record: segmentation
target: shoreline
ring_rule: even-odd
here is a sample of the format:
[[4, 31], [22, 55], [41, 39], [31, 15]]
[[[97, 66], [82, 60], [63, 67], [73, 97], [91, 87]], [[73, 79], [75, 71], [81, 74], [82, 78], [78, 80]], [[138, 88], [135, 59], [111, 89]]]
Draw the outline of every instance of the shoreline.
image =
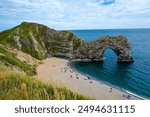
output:
[[87, 76], [85, 77], [90, 77], [91, 79], [104, 84], [114, 88], [121, 91], [125, 93], [129, 93], [128, 94], [133, 96], [142, 100], [147, 100], [147, 99], [134, 93], [119, 87], [113, 85], [107, 82], [101, 81], [103, 80], [98, 80], [95, 78], [85, 73], [81, 72], [73, 67], [71, 65], [71, 61], [68, 61], [67, 65], [72, 69], [81, 74]]
[[82, 73], [71, 66], [70, 65], [70, 61], [65, 59], [53, 57], [52, 58], [48, 58], [44, 60], [43, 59], [43, 64], [39, 65], [37, 68], [37, 74], [38, 72], [37, 78], [41, 81], [46, 83], [50, 83], [53, 81], [59, 85], [57, 86], [64, 86], [69, 89], [76, 93], [91, 97], [92, 98], [99, 100], [140, 100], [145, 99], [128, 92], [117, 87], [113, 86], [108, 83], [102, 82], [104, 81], [99, 81], [92, 77], [86, 74]]

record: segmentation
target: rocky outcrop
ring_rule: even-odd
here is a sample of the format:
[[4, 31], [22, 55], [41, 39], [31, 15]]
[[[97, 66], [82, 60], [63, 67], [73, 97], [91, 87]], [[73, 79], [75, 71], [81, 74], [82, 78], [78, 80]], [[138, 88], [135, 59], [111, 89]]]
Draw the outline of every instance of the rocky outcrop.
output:
[[12, 29], [4, 31], [0, 33], [0, 44], [6, 45], [10, 47], [16, 48], [19, 50], [29, 54], [33, 57], [39, 59], [43, 59], [47, 57], [47, 55], [52, 56], [63, 57], [74, 60], [74, 59], [78, 59], [84, 61], [103, 61], [103, 55], [106, 48], [111, 48], [115, 52], [118, 57], [118, 62], [133, 62], [133, 58], [130, 56], [130, 52], [131, 48], [129, 43], [126, 37], [122, 36], [115, 37], [107, 36], [101, 37], [101, 38], [94, 41], [88, 42], [85, 41], [81, 39], [72, 33], [68, 31], [57, 31], [53, 29], [51, 29], [45, 26], [40, 24], [23, 22], [22, 24], [17, 26]]
[[113, 50], [116, 54], [118, 58], [117, 57], [119, 63], [120, 62], [132, 62], [134, 61], [130, 54], [131, 47], [129, 42], [128, 41], [126, 37], [122, 36], [113, 37], [111, 36], [104, 36], [97, 40], [87, 43], [85, 46], [81, 47], [80, 47], [79, 51], [78, 56], [74, 57], [80, 59], [83, 61], [103, 61], [103, 57], [105, 50], [105, 49], [109, 48]]

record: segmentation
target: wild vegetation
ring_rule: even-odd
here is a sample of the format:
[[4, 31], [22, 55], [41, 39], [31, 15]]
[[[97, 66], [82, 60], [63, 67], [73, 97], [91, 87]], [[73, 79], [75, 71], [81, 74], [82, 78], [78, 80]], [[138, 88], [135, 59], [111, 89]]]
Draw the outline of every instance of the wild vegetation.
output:
[[34, 78], [24, 74], [13, 71], [12, 69], [5, 66], [0, 66], [0, 100], [10, 100], [8, 99], [15, 100], [55, 100], [79, 100], [90, 99], [89, 97], [83, 96], [76, 93], [74, 93], [68, 89], [64, 87], [59, 87], [53, 83], [49, 84], [45, 84], [39, 81]]
[[17, 48], [19, 50], [29, 54], [33, 57], [37, 59], [41, 60], [47, 57], [47, 54], [50, 54], [54, 56], [62, 56], [70, 58], [72, 53], [74, 53], [73, 50], [77, 50], [81, 45], [81, 44], [83, 41], [72, 33], [68, 31], [57, 31], [53, 29], [51, 29], [41, 24], [24, 22], [19, 25], [9, 30], [4, 31], [0, 33], [0, 44], [2, 44], [13, 48]]
[[0, 45], [0, 65], [5, 64], [3, 65], [10, 66], [19, 70], [19, 68], [21, 72], [22, 71], [28, 74], [29, 75], [35, 75], [36, 74], [36, 70], [35, 66], [33, 66], [29, 64], [18, 59], [15, 54], [11, 52], [8, 48], [9, 47], [6, 47], [2, 45]]
[[47, 55], [62, 57], [65, 57], [69, 59], [81, 59], [85, 61], [102, 61], [103, 59], [103, 53], [106, 48], [110, 48], [114, 50], [117, 53], [118, 57], [118, 62], [132, 62], [134, 61], [130, 53], [131, 48], [129, 43], [126, 37], [122, 36], [104, 36], [96, 40], [89, 42], [87, 42], [81, 39], [72, 33], [68, 31], [57, 31], [53, 29], [51, 29], [41, 24], [23, 22], [23, 23], [9, 30], [1, 32], [0, 35], [0, 43], [4, 45], [9, 45], [9, 46], [17, 48], [22, 51], [29, 54], [33, 57], [41, 60], [47, 57]]
[[[99, 61], [103, 60], [103, 53], [105, 48], [111, 48], [117, 53], [118, 57], [118, 61], [123, 62], [131, 62], [134, 60], [130, 55], [130, 45], [126, 37], [122, 36], [115, 37], [107, 36], [102, 37], [96, 40], [91, 42], [87, 42], [81, 39], [72, 33], [68, 31], [57, 31], [41, 24], [24, 22], [19, 25], [11, 29], [1, 32], [0, 33], [0, 99], [87, 99], [89, 98], [74, 93], [69, 90], [65, 88], [60, 88], [54, 85], [47, 85], [40, 82], [32, 78], [31, 76], [36, 75], [36, 63], [41, 60], [45, 59], [49, 55], [57, 57], [64, 57], [70, 59], [81, 59], [84, 61]], [[14, 72], [15, 71], [24, 72], [21, 74]], [[22, 52], [25, 56], [20, 55], [18, 54]], [[31, 60], [34, 60], [33, 65]], [[14, 71], [10, 70], [13, 69]]]

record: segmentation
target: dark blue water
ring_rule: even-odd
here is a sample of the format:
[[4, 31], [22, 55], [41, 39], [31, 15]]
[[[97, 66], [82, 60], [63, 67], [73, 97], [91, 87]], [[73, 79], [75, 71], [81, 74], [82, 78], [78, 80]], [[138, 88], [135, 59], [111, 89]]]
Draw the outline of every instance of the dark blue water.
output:
[[124, 29], [120, 30], [121, 29], [117, 30], [75, 30], [71, 32], [75, 33], [78, 36], [88, 41], [99, 38], [100, 36], [109, 35], [117, 36], [118, 35], [123, 35], [127, 37], [132, 46], [132, 48], [131, 53], [134, 58], [135, 62], [130, 64], [120, 63], [115, 62], [117, 61], [115, 53], [110, 49], [106, 49], [105, 53], [104, 54], [105, 59], [103, 63], [98, 62], [94, 63], [82, 64], [79, 62], [73, 62], [72, 65], [74, 68], [82, 72], [92, 76], [99, 80], [107, 82], [113, 85], [124, 89], [144, 97], [149, 98], [150, 98], [150, 29]]

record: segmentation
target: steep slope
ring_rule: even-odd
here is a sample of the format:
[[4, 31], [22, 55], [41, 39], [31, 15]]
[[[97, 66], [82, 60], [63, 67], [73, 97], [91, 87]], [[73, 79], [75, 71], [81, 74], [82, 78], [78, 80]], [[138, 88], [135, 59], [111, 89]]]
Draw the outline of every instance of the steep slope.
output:
[[55, 85], [54, 84], [54, 83], [49, 84], [45, 84], [27, 75], [20, 73], [18, 73], [5, 66], [0, 66], [0, 100], [37, 100], [82, 100], [91, 99], [87, 97], [76, 93], [75, 93], [64, 87], [59, 87]]
[[0, 43], [4, 45], [6, 45], [10, 47], [17, 48], [17, 49], [27, 53], [31, 55], [36, 58], [41, 59], [45, 58], [46, 56], [46, 50], [44, 41], [45, 39], [45, 32], [48, 28], [45, 26], [34, 23], [27, 23], [23, 22], [22, 24], [13, 28], [9, 30], [4, 31], [0, 33]]
[[41, 24], [23, 22], [23, 23], [9, 30], [4, 31], [0, 33], [0, 44], [2, 44], [13, 48], [17, 48], [17, 49], [29, 54], [33, 57], [41, 60], [46, 58], [47, 56], [51, 56], [64, 57], [70, 59], [78, 59], [84, 61], [103, 61], [103, 54], [105, 49], [107, 48], [111, 48], [115, 52], [118, 57], [118, 62], [132, 62], [134, 61], [130, 54], [131, 47], [126, 37], [122, 36], [118, 36], [114, 37], [110, 36], [106, 36], [102, 37], [97, 40], [91, 42], [87, 42], [81, 39], [72, 33], [68, 31], [57, 31], [53, 29], [51, 29]]
[[85, 41], [79, 38], [75, 35], [72, 33], [68, 31], [54, 31], [54, 29], [52, 33], [52, 30], [48, 30], [46, 33], [47, 39], [46, 46], [48, 54], [52, 55], [53, 56], [61, 57], [70, 58], [68, 59], [74, 58], [74, 56], [78, 51], [79, 47], [83, 45], [83, 43], [87, 43]]
[[[5, 65], [9, 66], [15, 70], [20, 71], [18, 72], [23, 72], [29, 75], [35, 75], [36, 73], [36, 67], [35, 69], [36, 65], [40, 62], [25, 54], [24, 57], [18, 54], [22, 53], [14, 49], [4, 46], [0, 44], [0, 65]], [[32, 59], [33, 59], [32, 61], [34, 62], [30, 62], [31, 60]], [[25, 58], [28, 57], [27, 59]], [[27, 60], [29, 60], [30, 58], [30, 61]], [[24, 54], [23, 52], [22, 54]]]
[[46, 58], [48, 54], [52, 55], [53, 56], [58, 56], [71, 58], [73, 50], [75, 50], [80, 46], [80, 42], [83, 41], [77, 37], [72, 33], [67, 31], [61, 31], [59, 32], [49, 28], [41, 24], [31, 23], [24, 22], [19, 25], [9, 30], [4, 31], [0, 33], [0, 44], [2, 44], [10, 47], [17, 48], [17, 49], [29, 54], [35, 58], [42, 60], [42, 59]]

